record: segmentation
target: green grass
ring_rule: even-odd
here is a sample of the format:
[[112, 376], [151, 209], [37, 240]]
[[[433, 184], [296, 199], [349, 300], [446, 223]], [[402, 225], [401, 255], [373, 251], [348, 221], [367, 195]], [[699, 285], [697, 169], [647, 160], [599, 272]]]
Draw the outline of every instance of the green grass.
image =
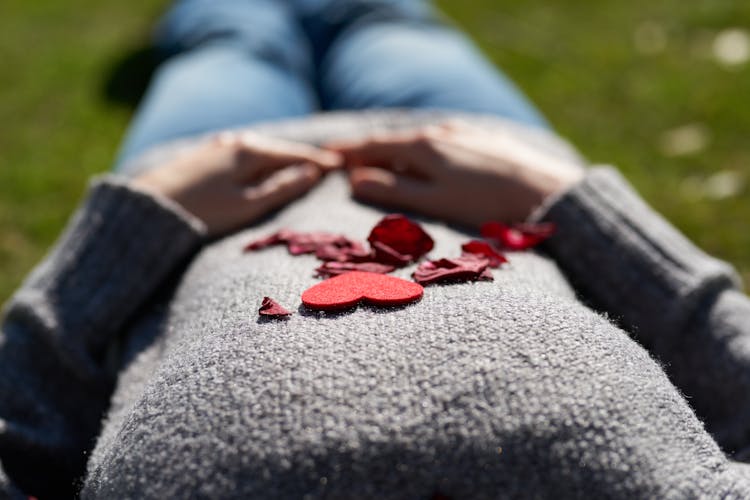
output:
[[[663, 0], [655, 2], [518, 0], [501, 2], [494, 0], [440, 1], [441, 7], [480, 44], [487, 54], [526, 90], [560, 132], [572, 140], [591, 161], [617, 164], [652, 204], [708, 251], [735, 264], [750, 284], [750, 198], [747, 187], [731, 198], [716, 199], [704, 193], [705, 181], [715, 172], [730, 171], [750, 182], [750, 150], [746, 136], [750, 130], [750, 108], [745, 101], [750, 82], [750, 64], [728, 70], [710, 57], [712, 40], [723, 28], [750, 26], [750, 3], [731, 0]], [[108, 168], [132, 109], [105, 98], [103, 89], [114, 64], [143, 44], [164, 1], [71, 0], [67, 2], [6, 0], [0, 25], [0, 207], [0, 302], [4, 301], [53, 242], [83, 192], [87, 178]], [[667, 157], [659, 146], [663, 132], [692, 122], [703, 125], [710, 139], [705, 150], [687, 156]], [[638, 29], [664, 34], [664, 48], [646, 53], [637, 50], [633, 39]]]
[[0, 142], [0, 302], [4, 301], [53, 242], [80, 198], [89, 177], [108, 168], [130, 114], [130, 109], [103, 99], [103, 86], [112, 65], [126, 53], [146, 40], [151, 22], [163, 2], [151, 1], [130, 2], [75, 0], [69, 2], [8, 0], [4, 3], [0, 29]]
[[[445, 2], [441, 2], [445, 11], [472, 35], [489, 56], [524, 88], [562, 134], [571, 139], [592, 162], [616, 164], [637, 187], [647, 200], [702, 247], [737, 266], [746, 283], [750, 283], [750, 197], [746, 186], [734, 196], [718, 200], [702, 192], [706, 180], [714, 173], [727, 170], [750, 182], [750, 110], [746, 96], [750, 83], [750, 64], [729, 69], [717, 63], [710, 55], [714, 36], [726, 28], [750, 26], [750, 3], [727, 0], [624, 2], [615, 0], [554, 2], [549, 0]], [[706, 127], [710, 140], [706, 149], [694, 155], [667, 157], [658, 145], [665, 131], [694, 122]], [[635, 48], [635, 33], [645, 26], [659, 26], [666, 40], [663, 50], [645, 54]]]

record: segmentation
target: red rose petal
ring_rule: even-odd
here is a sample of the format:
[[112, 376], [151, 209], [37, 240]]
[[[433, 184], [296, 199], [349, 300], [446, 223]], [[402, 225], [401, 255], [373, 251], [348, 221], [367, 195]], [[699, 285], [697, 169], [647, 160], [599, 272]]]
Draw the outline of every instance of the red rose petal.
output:
[[477, 278], [477, 280], [482, 281], [492, 281], [495, 279], [494, 278], [491, 271], [489, 267], [488, 266]]
[[330, 245], [333, 245], [345, 239], [342, 235], [322, 232], [312, 232], [310, 233], [296, 233], [288, 242], [288, 250], [293, 255], [298, 255], [312, 253], [316, 253], [319, 248]]
[[324, 232], [315, 232], [303, 233], [284, 229], [264, 238], [253, 241], [246, 245], [244, 251], [250, 251], [259, 250], [274, 245], [285, 244], [290, 254], [297, 255], [314, 253], [320, 260], [359, 261], [371, 261], [372, 257], [370, 252], [360, 243], [349, 239], [342, 235]]
[[552, 235], [555, 231], [555, 227], [553, 223], [531, 224], [527, 223], [510, 226], [499, 222], [487, 222], [481, 226], [481, 236], [496, 243], [500, 246], [512, 250], [523, 250], [534, 247]]
[[281, 244], [287, 244], [295, 238], [299, 233], [287, 229], [283, 229], [266, 237], [251, 242], [245, 246], [244, 251], [250, 251], [259, 250], [271, 246]]
[[478, 240], [472, 240], [463, 244], [461, 248], [465, 252], [471, 254], [480, 255], [488, 258], [490, 263], [490, 267], [497, 268], [502, 264], [508, 262], [505, 256], [501, 253], [494, 249], [491, 245], [486, 242]]
[[431, 250], [435, 246], [432, 238], [424, 231], [420, 225], [399, 214], [392, 214], [386, 216], [377, 223], [368, 237], [368, 241], [377, 252], [378, 244], [384, 245], [394, 252], [403, 256], [408, 256], [410, 260], [416, 260]]
[[340, 241], [322, 245], [316, 249], [315, 254], [318, 259], [326, 261], [336, 261], [347, 262], [371, 260], [371, 252], [365, 249], [363, 245], [357, 242], [352, 241], [342, 237]]
[[362, 247], [362, 249], [352, 248], [347, 249], [344, 253], [344, 258], [338, 259], [343, 262], [372, 262], [374, 259], [373, 252], [367, 250]]
[[278, 244], [283, 243], [280, 237], [281, 232], [276, 232], [264, 238], [252, 241], [244, 247], [244, 251], [248, 252], [249, 251], [259, 250], [270, 246]]
[[556, 230], [555, 224], [551, 222], [544, 223], [518, 223], [513, 225], [514, 228], [528, 235], [534, 235], [539, 237], [548, 238], [554, 234]]
[[302, 295], [302, 301], [305, 306], [312, 309], [331, 311], [349, 308], [363, 301], [379, 306], [386, 306], [401, 305], [417, 301], [423, 296], [423, 289], [420, 285], [397, 277], [367, 272], [352, 271], [326, 280], [315, 285], [305, 291]]
[[388, 245], [378, 241], [376, 241], [370, 244], [373, 248], [373, 259], [377, 262], [398, 267], [404, 267], [415, 259], [410, 255], [404, 255], [395, 250]]
[[273, 299], [268, 297], [264, 297], [261, 306], [259, 310], [260, 315], [269, 317], [282, 318], [290, 316], [292, 313], [283, 307], [277, 302]]
[[340, 275], [348, 272], [355, 271], [369, 272], [381, 274], [386, 274], [395, 270], [394, 266], [383, 264], [376, 262], [348, 262], [330, 261], [323, 264], [316, 269], [316, 276], [327, 278]]
[[415, 281], [422, 285], [426, 285], [446, 281], [467, 281], [480, 279], [485, 280], [492, 280], [492, 274], [486, 272], [491, 260], [487, 258], [473, 254], [467, 254], [463, 256], [455, 258], [444, 258], [437, 260], [425, 262], [419, 265], [412, 275]]
[[325, 261], [338, 261], [343, 254], [343, 249], [333, 244], [327, 244], [316, 249], [315, 254], [316, 258]]

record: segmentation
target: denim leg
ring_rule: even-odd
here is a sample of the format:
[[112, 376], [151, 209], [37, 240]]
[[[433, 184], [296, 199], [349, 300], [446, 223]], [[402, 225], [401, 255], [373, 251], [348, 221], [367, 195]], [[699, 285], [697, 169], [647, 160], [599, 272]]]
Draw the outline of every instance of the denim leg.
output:
[[172, 7], [158, 27], [156, 45], [167, 57], [157, 71], [128, 131], [117, 160], [118, 166], [153, 145], [176, 138], [267, 120], [307, 114], [319, 107], [313, 84], [313, 64], [309, 42], [282, 1], [275, 0], [181, 0]]
[[[464, 35], [440, 22], [428, 2], [420, 0], [356, 0], [345, 2], [337, 0], [297, 0], [298, 3], [319, 4], [319, 11], [306, 31], [316, 46], [320, 43], [315, 37], [322, 37], [327, 49], [319, 61], [318, 87], [324, 107], [332, 109], [356, 109], [381, 107], [435, 108], [492, 114], [534, 126], [547, 127], [547, 123], [540, 113], [508, 78], [492, 65]], [[314, 19], [332, 19], [336, 15], [325, 11], [335, 7], [341, 12], [341, 5], [349, 5], [349, 18], [346, 24], [339, 24], [335, 33], [322, 29], [314, 23]]]

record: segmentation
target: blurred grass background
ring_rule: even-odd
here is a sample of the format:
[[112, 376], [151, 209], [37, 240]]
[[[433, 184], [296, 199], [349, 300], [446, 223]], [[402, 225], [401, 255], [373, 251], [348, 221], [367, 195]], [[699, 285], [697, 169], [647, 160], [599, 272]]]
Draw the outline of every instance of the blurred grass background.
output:
[[[443, 0], [437, 2], [458, 25], [468, 31], [490, 57], [523, 87], [561, 133], [572, 140], [591, 161], [617, 164], [648, 201], [709, 252], [734, 263], [750, 285], [750, 142], [750, 106], [746, 101], [750, 86], [750, 65], [747, 61], [747, 29], [750, 25], [750, 3], [737, 0], [657, 0], [651, 1], [589, 0]], [[142, 51], [156, 17], [166, 4], [162, 1], [67, 0], [5, 0], [0, 27], [0, 295], [3, 303], [54, 240], [80, 198], [90, 175], [108, 169], [132, 110], [132, 101], [149, 68], [148, 54]]]

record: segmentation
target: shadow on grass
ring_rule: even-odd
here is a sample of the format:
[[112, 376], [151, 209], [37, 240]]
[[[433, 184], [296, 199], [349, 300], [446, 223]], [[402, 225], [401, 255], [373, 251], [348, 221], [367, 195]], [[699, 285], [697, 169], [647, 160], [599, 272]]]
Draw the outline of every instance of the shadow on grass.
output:
[[114, 62], [106, 71], [101, 90], [102, 97], [107, 100], [131, 108], [135, 108], [142, 98], [157, 67], [162, 60], [161, 56], [152, 46], [141, 46], [130, 51]]

